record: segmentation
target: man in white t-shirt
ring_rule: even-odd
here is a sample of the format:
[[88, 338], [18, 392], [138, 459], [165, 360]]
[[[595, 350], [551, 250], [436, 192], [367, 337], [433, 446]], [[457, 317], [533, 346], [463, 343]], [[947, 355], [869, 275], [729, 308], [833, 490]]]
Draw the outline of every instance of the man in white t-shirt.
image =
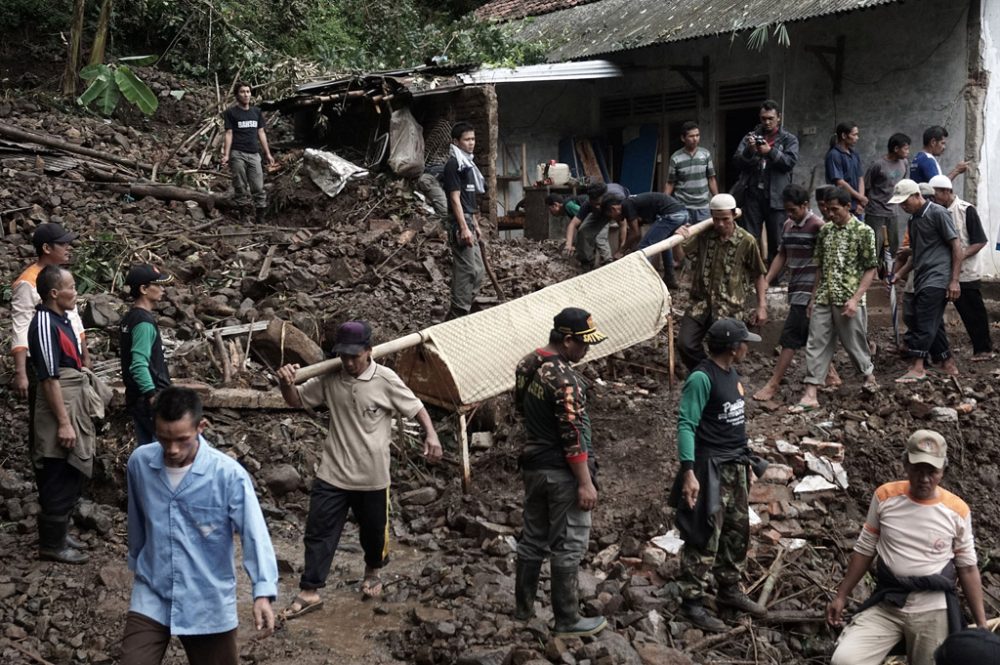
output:
[[394, 414], [417, 419], [425, 433], [424, 456], [433, 463], [441, 458], [442, 450], [430, 416], [422, 403], [394, 371], [372, 361], [371, 328], [366, 321], [349, 321], [339, 326], [333, 350], [343, 361], [342, 371], [314, 378], [296, 387], [295, 382], [296, 365], [285, 365], [276, 372], [283, 397], [290, 406], [311, 409], [325, 405], [330, 412], [327, 436], [322, 445], [321, 458], [312, 487], [304, 537], [305, 563], [300, 582], [300, 593], [284, 613], [285, 618], [293, 618], [320, 608], [323, 603], [317, 591], [324, 587], [349, 509], [359, 524], [361, 546], [364, 552], [365, 572], [360, 591], [367, 597], [381, 596], [382, 586], [379, 571], [388, 562], [388, 518], [392, 421]]
[[904, 640], [910, 665], [934, 665], [934, 651], [950, 634], [964, 628], [955, 587], [956, 579], [961, 586], [977, 626], [986, 627], [982, 588], [974, 543], [970, 509], [962, 499], [939, 486], [947, 464], [947, 445], [942, 435], [930, 430], [918, 430], [908, 438], [902, 462], [908, 479], [884, 484], [875, 491], [865, 522], [837, 594], [827, 607], [827, 622], [833, 626], [843, 625], [843, 613], [851, 591], [868, 572], [877, 553], [876, 590], [857, 612], [842, 633], [830, 665], [880, 665], [896, 644]]

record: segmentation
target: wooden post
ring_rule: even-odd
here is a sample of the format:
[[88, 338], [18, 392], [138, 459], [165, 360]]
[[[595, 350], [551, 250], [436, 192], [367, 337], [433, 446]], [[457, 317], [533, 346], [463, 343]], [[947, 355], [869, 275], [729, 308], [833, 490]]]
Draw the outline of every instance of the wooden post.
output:
[[467, 430], [467, 419], [464, 411], [457, 411], [458, 440], [460, 449], [462, 469], [462, 481], [463, 493], [469, 493], [471, 490], [471, 473], [469, 453], [469, 444]]
[[668, 382], [669, 390], [673, 391], [675, 387], [676, 383], [675, 375], [674, 330], [673, 316], [672, 311], [668, 311], [667, 316], [668, 352], [668, 371], [669, 369]]
[[521, 160], [522, 180], [522, 184], [525, 188], [530, 185], [528, 170], [526, 143], [521, 143]]

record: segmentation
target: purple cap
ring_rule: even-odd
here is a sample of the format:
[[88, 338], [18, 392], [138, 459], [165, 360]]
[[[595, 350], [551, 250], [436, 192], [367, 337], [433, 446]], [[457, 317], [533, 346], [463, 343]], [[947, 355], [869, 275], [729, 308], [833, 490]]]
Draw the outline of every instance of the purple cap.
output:
[[357, 355], [371, 347], [371, 341], [372, 331], [370, 325], [365, 321], [358, 320], [345, 322], [338, 328], [333, 349], [334, 354]]

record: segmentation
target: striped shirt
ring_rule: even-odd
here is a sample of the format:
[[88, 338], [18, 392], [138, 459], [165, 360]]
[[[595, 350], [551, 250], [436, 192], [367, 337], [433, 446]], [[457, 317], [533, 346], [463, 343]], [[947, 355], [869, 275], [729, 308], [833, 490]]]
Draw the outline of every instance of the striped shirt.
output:
[[37, 305], [36, 313], [29, 326], [28, 335], [28, 343], [31, 361], [39, 381], [50, 379], [59, 379], [59, 368], [71, 368], [80, 371], [82, 367], [78, 338], [67, 315], [60, 315], [43, 305]]
[[789, 272], [788, 296], [790, 305], [809, 305], [818, 272], [818, 266], [815, 256], [815, 248], [818, 234], [825, 222], [810, 210], [801, 222], [796, 222], [789, 218], [785, 221], [779, 253], [784, 255], [786, 268]]
[[[909, 481], [897, 481], [882, 485], [874, 493], [863, 528], [853, 550], [864, 556], [878, 555], [896, 577], [920, 577], [939, 573], [951, 560], [959, 568], [975, 566], [977, 561], [969, 506], [959, 497], [939, 486], [935, 499], [920, 501], [909, 496]], [[947, 608], [944, 593], [939, 591], [916, 591], [909, 594], [902, 611], [908, 613], [916, 613]]]
[[675, 185], [673, 196], [687, 208], [707, 208], [711, 199], [708, 180], [716, 176], [710, 152], [706, 148], [698, 147], [693, 155], [682, 148], [673, 153], [670, 158], [667, 176], [667, 182]]

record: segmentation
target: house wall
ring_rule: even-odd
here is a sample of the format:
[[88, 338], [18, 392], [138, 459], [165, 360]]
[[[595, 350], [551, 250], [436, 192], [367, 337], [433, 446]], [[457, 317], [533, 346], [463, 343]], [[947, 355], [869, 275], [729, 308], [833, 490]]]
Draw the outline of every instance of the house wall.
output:
[[986, 228], [988, 243], [984, 252], [989, 252], [983, 262], [984, 272], [995, 276], [1000, 275], [1000, 252], [995, 251], [1000, 237], [1000, 188], [996, 187], [1000, 173], [1000, 164], [995, 163], [1000, 153], [1000, 3], [990, 0], [982, 0], [981, 28], [982, 32], [982, 66], [985, 73], [985, 109], [983, 127], [983, 139], [978, 157], [979, 175], [977, 207]]
[[[735, 146], [724, 146], [723, 110], [719, 103], [719, 84], [766, 78], [768, 96], [782, 103], [784, 126], [800, 138], [801, 152], [794, 180], [811, 188], [824, 183], [823, 160], [837, 122], [851, 120], [859, 124], [861, 138], [858, 148], [865, 165], [885, 152], [888, 137], [899, 130], [912, 137], [912, 155], [920, 150], [924, 128], [939, 123], [949, 130], [949, 147], [939, 161], [946, 172], [964, 158], [980, 164], [979, 185], [965, 193], [965, 176], [956, 178], [956, 192], [970, 199], [993, 196], [1000, 211], [1000, 192], [988, 192], [987, 157], [1000, 151], [1000, 116], [989, 110], [1000, 110], [999, 80], [989, 90], [983, 152], [966, 155], [966, 103], [964, 95], [968, 78], [968, 0], [919, 0], [812, 19], [788, 25], [790, 47], [781, 46], [773, 36], [761, 52], [746, 47], [747, 32], [688, 41], [606, 55], [624, 69], [625, 77], [572, 84], [521, 84], [501, 89], [499, 96], [500, 142], [529, 142], [529, 164], [556, 153], [558, 138], [572, 134], [601, 134], [611, 126], [656, 122], [662, 126], [688, 119], [700, 121], [703, 146], [714, 152], [717, 166], [725, 170], [729, 154], [720, 160], [720, 150], [730, 153]], [[710, 58], [709, 105], [666, 113], [620, 118], [600, 117], [600, 99], [691, 90], [683, 76], [669, 69], [673, 65], [700, 66], [704, 55]], [[835, 96], [831, 77], [808, 46], [834, 47], [838, 36], [846, 37], [842, 89]], [[997, 47], [1000, 36], [1000, 2], [982, 0], [983, 32], [990, 45], [988, 70], [995, 72], [1000, 65]], [[668, 146], [661, 146], [661, 160], [677, 147], [675, 137], [667, 136]], [[556, 94], [572, 85], [573, 93]]]

